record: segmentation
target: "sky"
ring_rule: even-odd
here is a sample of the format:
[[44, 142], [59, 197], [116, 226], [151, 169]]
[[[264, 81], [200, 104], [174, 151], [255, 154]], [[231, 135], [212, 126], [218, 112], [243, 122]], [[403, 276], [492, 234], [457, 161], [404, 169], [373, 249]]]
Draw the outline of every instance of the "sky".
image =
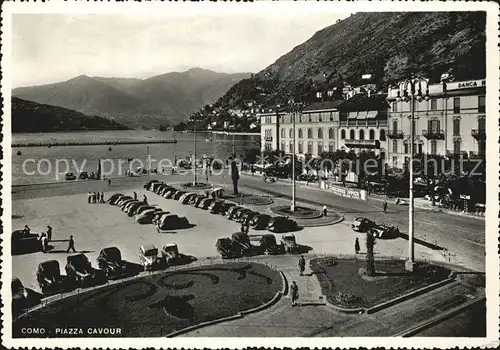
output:
[[333, 24], [339, 19], [347, 17], [347, 13], [318, 12], [310, 13], [288, 13], [208, 14], [193, 16], [142, 16], [119, 15], [17, 14], [12, 17], [12, 69], [13, 87], [38, 85], [64, 81], [83, 74], [92, 76], [144, 78], [173, 71], [184, 71], [194, 67], [198, 67], [226, 73], [247, 72], [256, 73], [271, 64], [277, 59], [311, 37], [316, 31]]

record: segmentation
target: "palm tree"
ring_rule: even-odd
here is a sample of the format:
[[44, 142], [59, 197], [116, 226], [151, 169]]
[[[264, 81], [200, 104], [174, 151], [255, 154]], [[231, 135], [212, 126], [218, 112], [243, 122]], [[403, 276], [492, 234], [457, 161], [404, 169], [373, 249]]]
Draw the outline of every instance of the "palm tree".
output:
[[375, 276], [376, 272], [375, 267], [374, 250], [375, 242], [376, 244], [375, 238], [372, 234], [368, 232], [366, 236], [366, 246], [367, 250], [366, 259], [366, 267], [367, 275], [370, 276]]

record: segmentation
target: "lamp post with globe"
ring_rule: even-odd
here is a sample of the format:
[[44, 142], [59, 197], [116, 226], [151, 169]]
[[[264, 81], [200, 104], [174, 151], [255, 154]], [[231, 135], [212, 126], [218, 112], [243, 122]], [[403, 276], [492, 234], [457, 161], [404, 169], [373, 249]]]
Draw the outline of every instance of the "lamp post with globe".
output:
[[292, 118], [293, 132], [293, 142], [292, 165], [292, 202], [290, 208], [291, 212], [294, 212], [296, 207], [296, 187], [295, 180], [296, 182], [295, 169], [296, 147], [296, 116], [301, 114], [303, 109], [303, 104], [294, 102], [294, 100], [290, 99], [287, 106], [286, 111], [290, 114]]

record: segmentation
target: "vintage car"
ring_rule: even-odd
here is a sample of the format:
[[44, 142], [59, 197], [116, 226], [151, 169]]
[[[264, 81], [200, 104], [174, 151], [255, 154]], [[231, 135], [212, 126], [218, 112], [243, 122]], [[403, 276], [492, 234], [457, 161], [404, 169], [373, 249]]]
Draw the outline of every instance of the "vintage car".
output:
[[243, 256], [241, 255], [247, 256], [252, 254], [252, 246], [250, 242], [249, 236], [246, 233], [242, 232], [236, 232], [232, 234], [231, 239], [233, 243], [233, 248], [238, 255]]
[[29, 295], [28, 291], [17, 277], [13, 277], [11, 285], [12, 291], [12, 311], [15, 316], [19, 315], [24, 309], [28, 307], [28, 299]]
[[128, 203], [123, 209], [124, 212], [128, 214], [128, 216], [132, 216], [134, 215], [133, 212], [142, 205], [146, 205], [144, 203], [138, 200], [137, 201], [133, 201]]
[[80, 172], [79, 175], [79, 179], [84, 180], [88, 179], [89, 177], [89, 176], [88, 172], [82, 171], [84, 172]]
[[197, 207], [203, 199], [207, 198], [207, 197], [201, 194], [196, 194], [195, 196], [191, 198], [190, 203], [192, 206]]
[[198, 208], [205, 210], [207, 210], [209, 207], [214, 201], [214, 199], [210, 198], [206, 198], [202, 199], [198, 206]]
[[169, 230], [185, 228], [189, 227], [189, 222], [186, 217], [179, 217], [178, 215], [174, 214], [165, 214], [159, 219], [158, 224], [158, 228], [162, 230]]
[[35, 252], [41, 251], [41, 244], [36, 233], [28, 233], [23, 230], [15, 230], [11, 236], [11, 252], [13, 255], [30, 253]]
[[139, 260], [145, 271], [151, 271], [163, 267], [163, 263], [158, 254], [158, 249], [153, 245], [144, 245], [140, 247], [139, 256]]
[[119, 199], [121, 199], [122, 196], [123, 198], [123, 194], [119, 193], [116, 193], [109, 197], [107, 201], [110, 205], [116, 205]]
[[191, 199], [195, 196], [196, 196], [196, 193], [190, 192], [183, 194], [179, 199], [179, 201], [183, 204], [190, 204]]
[[165, 198], [168, 199], [173, 198], [173, 195], [178, 191], [174, 188], [170, 187], [171, 188], [166, 188], [160, 195]]
[[120, 250], [116, 247], [108, 247], [101, 250], [99, 255], [97, 259], [98, 266], [105, 274], [108, 279], [116, 279], [124, 277], [128, 275], [127, 267], [127, 263], [122, 259]]
[[281, 243], [283, 246], [286, 253], [294, 253], [298, 252], [299, 248], [300, 248], [298, 244], [296, 243], [296, 239], [294, 234], [283, 234], [281, 237]]
[[249, 235], [250, 241], [254, 247], [255, 251], [259, 254], [271, 255], [284, 254], [285, 250], [283, 245], [277, 243], [276, 238], [274, 234], [265, 234], [263, 235]]
[[281, 216], [277, 216], [279, 217], [275, 217], [271, 218], [268, 224], [267, 229], [272, 232], [278, 233], [289, 232], [298, 230], [298, 227], [297, 222], [287, 217]]
[[175, 190], [175, 191], [171, 198], [175, 200], [179, 200], [183, 195], [187, 193], [186, 191], [180, 190]]
[[249, 226], [250, 224], [250, 223], [253, 219], [255, 216], [259, 215], [259, 213], [254, 211], [250, 211], [246, 212], [243, 212], [241, 216], [238, 218], [238, 222], [239, 222], [244, 225], [248, 224]]
[[233, 239], [225, 237], [227, 238], [221, 238], [217, 239], [216, 246], [217, 252], [221, 255], [222, 259], [227, 259], [236, 258], [241, 256], [241, 249], [234, 249], [232, 240]]
[[144, 189], [150, 190], [151, 189], [151, 185], [154, 183], [157, 183], [161, 181], [158, 180], [152, 180], [148, 181], [144, 186]]
[[151, 209], [148, 209], [144, 211], [140, 214], [135, 215], [134, 219], [140, 224], [149, 224], [153, 223], [153, 219], [154, 219], [157, 213], [166, 213], [160, 208], [155, 208]]
[[239, 210], [246, 209], [240, 206], [235, 206], [237, 205], [230, 207], [226, 212], [225, 216], [230, 220], [233, 220], [236, 214]]
[[138, 205], [145, 204], [138, 200], [131, 200], [124, 203], [121, 208], [123, 212], [128, 213], [131, 208]]
[[82, 253], [74, 255], [67, 257], [67, 263], [65, 267], [66, 272], [67, 276], [74, 280], [79, 287], [84, 286], [94, 285], [102, 280], [104, 276], [92, 267], [92, 266], [86, 255]]
[[253, 216], [251, 222], [250, 220], [250, 225], [253, 229], [260, 230], [266, 229], [271, 219], [271, 216], [267, 214], [258, 214], [254, 216]]
[[394, 226], [382, 225], [376, 225], [372, 227], [371, 227], [369, 231], [369, 233], [375, 237], [375, 238], [384, 239], [389, 239], [396, 238], [400, 236], [400, 232], [398, 227]]
[[362, 217], [356, 217], [351, 225], [352, 229], [355, 231], [362, 232], [366, 232], [370, 230], [374, 225], [375, 227], [375, 222], [369, 219]]
[[69, 181], [73, 180], [77, 180], [75, 179], [77, 178], [75, 174], [71, 172], [69, 172], [65, 174], [65, 180], [69, 180]]
[[117, 199], [116, 206], [121, 207], [123, 203], [130, 200], [134, 200], [135, 199], [130, 196], [124, 195], [125, 196], [121, 196], [118, 200]]
[[212, 201], [207, 209], [210, 213], [215, 214], [221, 213], [220, 212], [220, 211], [224, 202], [224, 200], [220, 200], [214, 200]]
[[155, 212], [151, 222], [154, 224], [157, 224], [158, 220], [160, 220], [162, 216], [169, 214], [172, 214], [168, 211], [162, 211], [164, 210]]
[[221, 206], [218, 213], [223, 216], [227, 216], [226, 215], [230, 208], [234, 207], [237, 205], [233, 203], [224, 202]]
[[173, 265], [178, 264], [180, 260], [180, 256], [177, 244], [173, 243], [169, 244], [165, 244], [162, 249], [161, 252], [161, 257], [164, 261], [165, 263], [169, 265]]
[[156, 182], [155, 182], [151, 184], [149, 188], [151, 189], [149, 190], [155, 193], [159, 190], [158, 189], [165, 185], [166, 184], [160, 181]]
[[59, 262], [55, 260], [51, 260], [40, 263], [38, 266], [37, 273], [37, 280], [41, 290], [43, 294], [51, 294], [58, 293], [64, 291], [68, 284], [64, 277], [61, 275]]
[[139, 201], [133, 198], [129, 198], [125, 199], [123, 198], [119, 201], [119, 205], [118, 205], [120, 209], [124, 210], [125, 207], [130, 203], [135, 203]]
[[141, 206], [140, 206], [135, 210], [134, 215], [140, 215], [147, 210], [153, 209], [157, 209], [160, 210], [162, 209], [152, 205], [143, 205]]

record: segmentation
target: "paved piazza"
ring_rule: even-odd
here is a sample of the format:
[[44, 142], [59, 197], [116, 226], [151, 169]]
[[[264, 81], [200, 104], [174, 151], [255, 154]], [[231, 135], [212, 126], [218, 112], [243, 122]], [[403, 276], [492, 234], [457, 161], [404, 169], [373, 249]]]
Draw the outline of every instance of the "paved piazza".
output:
[[[206, 211], [181, 204], [177, 201], [163, 198], [144, 189], [137, 182], [135, 185], [139, 198], [146, 194], [150, 203], [176, 214], [187, 217], [194, 227], [187, 229], [158, 233], [153, 225], [140, 225], [121, 211], [118, 207], [107, 204], [87, 204], [87, 193], [18, 199], [13, 200], [12, 215], [12, 229], [20, 229], [27, 224], [35, 232], [45, 231], [47, 225], [53, 226], [53, 249], [47, 253], [42, 252], [13, 256], [12, 266], [13, 276], [18, 276], [26, 287], [39, 291], [36, 279], [36, 270], [39, 263], [46, 260], [56, 259], [60, 262], [63, 273], [66, 262], [67, 239], [73, 234], [77, 251], [83, 251], [96, 267], [96, 259], [101, 249], [110, 246], [119, 247], [125, 260], [138, 263], [138, 254], [140, 246], [144, 244], [153, 244], [160, 248], [165, 244], [173, 242], [177, 243], [181, 252], [201, 259], [218, 256], [215, 247], [216, 238], [229, 236], [240, 228], [239, 224], [219, 215], [214, 215]], [[347, 220], [332, 226], [306, 228], [295, 233], [299, 244], [308, 245], [314, 249], [308, 254], [353, 254], [355, 236], [360, 238], [362, 251], [364, 251], [364, 234], [355, 233], [350, 227], [351, 221]], [[378, 240], [375, 249], [377, 255], [403, 256], [407, 255], [408, 241], [399, 238], [392, 240]], [[444, 257], [439, 252], [416, 244], [416, 257], [444, 261]], [[134, 188], [105, 192], [105, 198], [116, 192], [132, 195]], [[256, 210], [270, 213], [269, 209], [271, 205], [250, 207]], [[288, 201], [274, 197], [274, 205], [284, 204]], [[268, 231], [255, 231], [251, 230], [250, 234]], [[260, 194], [253, 189], [252, 193]]]

